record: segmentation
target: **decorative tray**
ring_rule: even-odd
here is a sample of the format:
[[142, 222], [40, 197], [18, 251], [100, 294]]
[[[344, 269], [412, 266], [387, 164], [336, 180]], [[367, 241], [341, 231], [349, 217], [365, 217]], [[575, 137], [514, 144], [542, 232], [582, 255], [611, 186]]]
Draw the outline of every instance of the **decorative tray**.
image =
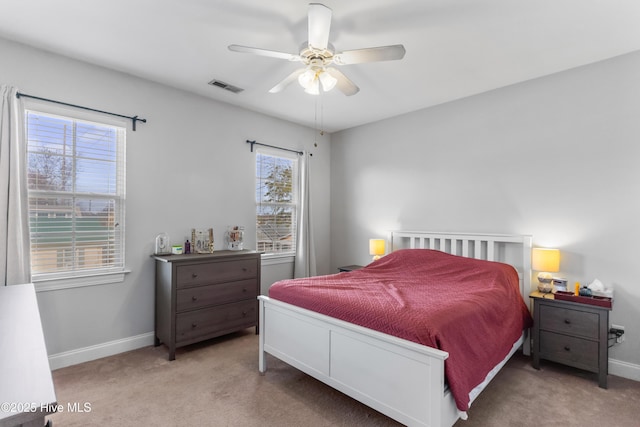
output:
[[573, 292], [561, 291], [555, 291], [554, 298], [558, 300], [563, 300], [586, 304], [599, 306], [608, 308], [612, 308], [612, 298], [608, 297], [594, 296], [576, 296]]

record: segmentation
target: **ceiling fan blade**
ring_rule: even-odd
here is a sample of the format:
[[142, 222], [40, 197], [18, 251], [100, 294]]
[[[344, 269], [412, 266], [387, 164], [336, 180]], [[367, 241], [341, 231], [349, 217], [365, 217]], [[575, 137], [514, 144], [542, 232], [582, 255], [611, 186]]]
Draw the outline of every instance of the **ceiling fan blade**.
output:
[[300, 61], [300, 56], [296, 54], [292, 54], [276, 51], [257, 48], [238, 45], [233, 44], [228, 46], [228, 49], [235, 52], [255, 54], [256, 55], [269, 57], [288, 60], [291, 61]]
[[280, 92], [286, 87], [294, 81], [298, 79], [299, 75], [301, 75], [304, 71], [305, 73], [306, 68], [301, 68], [296, 70], [289, 75], [283, 80], [271, 89], [268, 91], [271, 93], [276, 93]]
[[308, 22], [308, 43], [310, 48], [321, 50], [327, 49], [331, 24], [332, 10], [323, 4], [315, 3], [309, 3]]
[[404, 56], [406, 51], [403, 45], [397, 45], [385, 46], [345, 51], [334, 55], [334, 63], [342, 65], [355, 64], [369, 62], [396, 60], [402, 59]]
[[337, 79], [336, 87], [343, 93], [347, 96], [352, 96], [359, 92], [359, 87], [346, 77], [342, 72], [335, 68], [331, 67], [325, 69], [330, 75]]

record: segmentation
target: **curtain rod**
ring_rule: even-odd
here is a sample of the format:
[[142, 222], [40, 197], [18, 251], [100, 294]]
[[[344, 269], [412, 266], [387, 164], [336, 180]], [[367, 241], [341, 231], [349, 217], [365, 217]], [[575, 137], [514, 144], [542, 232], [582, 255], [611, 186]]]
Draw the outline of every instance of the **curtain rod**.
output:
[[132, 130], [136, 132], [136, 122], [139, 121], [145, 123], [148, 121], [145, 119], [138, 118], [138, 116], [128, 116], [109, 112], [95, 109], [74, 104], [67, 103], [50, 99], [39, 97], [17, 92], [16, 95], [17, 98], [23, 97], [35, 99], [39, 100], [58, 104], [91, 111], [109, 115], [115, 116], [132, 120]]
[[265, 146], [268, 147], [277, 149], [291, 152], [295, 153], [299, 155], [303, 155], [304, 154], [302, 151], [298, 151], [290, 149], [279, 147], [261, 143], [255, 142], [257, 141], [246, 140], [246, 144], [247, 143], [251, 144], [251, 152], [253, 152], [254, 146], [255, 145]]

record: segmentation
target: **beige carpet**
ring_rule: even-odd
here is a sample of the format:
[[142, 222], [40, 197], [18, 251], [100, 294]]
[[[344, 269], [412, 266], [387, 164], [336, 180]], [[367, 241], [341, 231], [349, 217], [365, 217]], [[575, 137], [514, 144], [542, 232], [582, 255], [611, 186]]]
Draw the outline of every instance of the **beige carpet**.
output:
[[[168, 363], [166, 347], [150, 347], [54, 371], [53, 375], [58, 401], [66, 410], [49, 417], [55, 427], [72, 426], [353, 426], [398, 426], [396, 422], [269, 356], [267, 374], [263, 376], [257, 372], [258, 341], [253, 328], [240, 333], [179, 349], [175, 361]], [[609, 389], [599, 389], [595, 375], [544, 361], [540, 372], [531, 368], [529, 359], [521, 355], [515, 355], [470, 408], [468, 421], [458, 421], [455, 427], [496, 426], [602, 426], [640, 427], [640, 383], [609, 375]], [[69, 412], [68, 408], [82, 408], [85, 412]]]

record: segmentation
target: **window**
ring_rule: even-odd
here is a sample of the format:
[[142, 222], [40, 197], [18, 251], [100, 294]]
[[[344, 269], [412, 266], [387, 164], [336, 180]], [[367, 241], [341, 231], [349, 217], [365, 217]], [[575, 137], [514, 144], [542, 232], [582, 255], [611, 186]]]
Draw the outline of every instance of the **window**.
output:
[[25, 112], [27, 146], [29, 219], [31, 250], [31, 265], [33, 280], [38, 281], [110, 273], [124, 273], [125, 139], [125, 128], [97, 123], [28, 110]]
[[298, 209], [298, 192], [297, 185], [298, 163], [297, 157], [278, 156], [258, 151], [256, 158], [256, 186], [257, 250], [269, 254], [295, 254], [296, 234], [296, 221]]

